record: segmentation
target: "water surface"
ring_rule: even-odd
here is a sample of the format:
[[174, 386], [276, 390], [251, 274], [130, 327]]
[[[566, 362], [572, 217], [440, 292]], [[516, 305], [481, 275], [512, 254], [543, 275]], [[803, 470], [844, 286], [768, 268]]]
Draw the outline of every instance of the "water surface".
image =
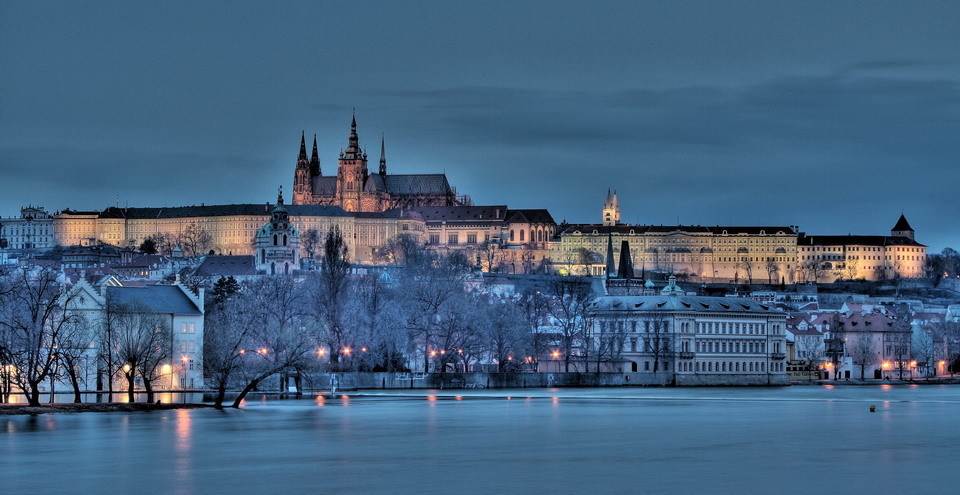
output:
[[93, 493], [109, 491], [186, 494], [224, 492], [247, 493], [467, 493], [490, 492], [621, 493], [951, 493], [960, 482], [955, 459], [960, 438], [960, 386], [885, 386], [861, 387], [622, 389], [546, 389], [466, 391], [386, 391], [303, 400], [250, 400], [242, 410], [186, 410], [137, 413], [101, 413], [0, 417], [0, 485], [3, 493]]

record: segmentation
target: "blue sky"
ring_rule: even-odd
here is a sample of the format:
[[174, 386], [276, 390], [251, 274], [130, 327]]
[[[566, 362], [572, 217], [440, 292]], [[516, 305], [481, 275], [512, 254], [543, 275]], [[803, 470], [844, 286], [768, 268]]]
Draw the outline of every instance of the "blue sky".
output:
[[335, 172], [337, 152], [347, 139], [351, 110], [356, 106], [361, 142], [375, 158], [380, 134], [385, 135], [391, 173], [446, 172], [451, 182], [479, 204], [505, 204], [520, 208], [547, 207], [558, 221], [596, 222], [608, 186], [619, 190], [624, 222], [661, 224], [795, 224], [811, 234], [885, 233], [903, 210], [923, 241], [936, 251], [946, 246], [960, 247], [956, 193], [960, 173], [960, 4], [956, 2], [545, 2], [50, 2], [0, 2], [0, 216], [15, 215], [22, 204], [40, 204], [52, 209], [94, 209], [114, 205], [150, 206], [271, 201], [279, 184], [290, 190], [301, 129], [318, 135], [323, 173]]

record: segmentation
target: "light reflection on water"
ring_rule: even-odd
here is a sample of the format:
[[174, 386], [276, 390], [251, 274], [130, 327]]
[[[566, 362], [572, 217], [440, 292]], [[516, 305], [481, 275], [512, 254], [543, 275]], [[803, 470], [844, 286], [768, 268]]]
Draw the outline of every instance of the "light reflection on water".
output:
[[[807, 387], [776, 389], [614, 389], [396, 392], [325, 396], [300, 400], [253, 399], [243, 410], [191, 410], [0, 417], [0, 473], [4, 473], [3, 493], [27, 492], [41, 478], [48, 493], [95, 493], [121, 486], [142, 486], [149, 493], [260, 492], [316, 493], [341, 491], [373, 493], [528, 490], [557, 492], [746, 493], [776, 489], [778, 493], [808, 493], [810, 484], [784, 482], [802, 474], [824, 480], [837, 493], [939, 492], [960, 482], [950, 456], [960, 437], [955, 418], [960, 414], [959, 387]], [[430, 485], [427, 480], [457, 479], [457, 491], [447, 483]], [[871, 404], [879, 405], [876, 414], [868, 411]]]

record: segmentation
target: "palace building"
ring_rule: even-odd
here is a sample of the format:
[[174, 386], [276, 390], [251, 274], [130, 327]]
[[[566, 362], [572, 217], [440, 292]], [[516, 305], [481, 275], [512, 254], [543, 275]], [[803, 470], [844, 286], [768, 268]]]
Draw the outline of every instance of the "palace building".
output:
[[349, 212], [382, 212], [389, 209], [435, 206], [451, 206], [472, 205], [468, 196], [457, 196], [456, 190], [449, 183], [445, 174], [388, 174], [384, 142], [382, 138], [379, 170], [375, 173], [368, 172], [367, 152], [360, 147], [355, 116], [352, 121], [347, 149], [340, 152], [336, 175], [323, 176], [315, 135], [312, 156], [307, 160], [305, 134], [301, 138], [301, 144], [295, 170], [293, 205], [317, 205], [338, 206]]

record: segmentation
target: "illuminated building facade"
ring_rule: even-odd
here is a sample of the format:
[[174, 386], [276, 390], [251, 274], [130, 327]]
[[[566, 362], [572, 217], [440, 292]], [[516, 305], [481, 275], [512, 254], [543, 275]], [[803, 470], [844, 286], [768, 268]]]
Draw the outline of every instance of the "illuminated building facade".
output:
[[384, 143], [381, 139], [381, 154], [377, 173], [368, 172], [367, 153], [359, 144], [355, 116], [352, 121], [347, 148], [340, 152], [336, 176], [323, 176], [319, 157], [316, 136], [314, 136], [312, 157], [307, 159], [305, 136], [301, 137], [301, 143], [295, 171], [293, 205], [318, 205], [337, 206], [349, 212], [380, 212], [394, 208], [410, 208], [428, 206], [451, 206], [472, 204], [467, 196], [458, 197], [455, 188], [451, 187], [445, 174], [388, 174]]

